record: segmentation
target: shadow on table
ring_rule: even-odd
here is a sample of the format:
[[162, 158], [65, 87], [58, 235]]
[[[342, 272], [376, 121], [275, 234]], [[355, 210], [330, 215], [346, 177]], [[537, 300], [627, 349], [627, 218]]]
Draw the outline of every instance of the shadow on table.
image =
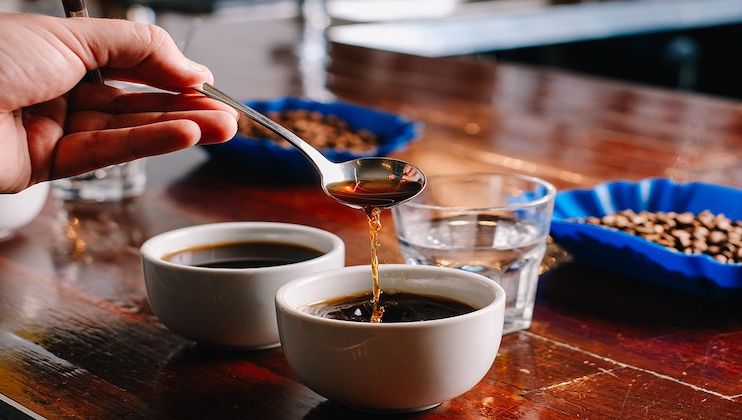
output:
[[584, 319], [593, 319], [598, 318], [619, 324], [629, 324], [640, 328], [671, 327], [689, 328], [715, 326], [720, 327], [738, 322], [742, 315], [742, 305], [739, 299], [734, 298], [724, 301], [705, 299], [596, 269], [577, 263], [567, 263], [546, 273], [540, 279], [537, 300], [539, 306], [556, 310], [560, 313]]
[[[302, 385], [291, 370], [279, 348], [257, 351], [234, 351], [218, 349], [190, 343], [172, 353], [165, 363], [159, 370], [153, 383], [152, 404], [155, 412], [167, 417], [188, 418], [266, 418], [341, 419], [367, 420], [387, 418], [392, 419], [415, 419], [428, 412], [407, 414], [380, 414], [358, 411], [325, 399]], [[281, 413], [281, 417], [275, 417], [275, 413]]]
[[155, 411], [164, 417], [181, 418], [270, 418], [269, 413], [285, 413], [287, 418], [299, 418], [322, 399], [296, 381], [284, 358], [280, 356], [281, 348], [258, 351], [231, 351], [190, 344], [174, 352], [159, 370], [153, 383], [152, 404]]
[[425, 411], [418, 413], [402, 413], [396, 414], [364, 412], [352, 409], [332, 401], [325, 401], [320, 403], [310, 410], [302, 419], [306, 420], [335, 419], [373, 420], [378, 419], [413, 419], [422, 418], [424, 414], [429, 412]]
[[320, 224], [331, 218], [339, 223], [338, 217], [360, 222], [355, 211], [346, 208], [338, 212], [340, 205], [325, 195], [318, 181], [312, 182], [262, 177], [238, 170], [229, 166], [223, 166], [218, 162], [212, 160], [204, 163], [169, 185], [165, 192], [165, 198], [176, 204], [179, 210], [189, 213], [210, 222], [244, 220], [277, 221], [290, 223], [311, 224]]
[[270, 199], [278, 192], [284, 195], [289, 194], [294, 191], [311, 189], [318, 194], [322, 193], [318, 179], [312, 178], [305, 178], [277, 177], [264, 174], [246, 167], [241, 168], [233, 164], [226, 164], [218, 160], [212, 159], [206, 161], [181, 177], [167, 187], [166, 193], [168, 197], [183, 206], [203, 205], [213, 198], [214, 205], [223, 208], [251, 197], [258, 197]]
[[274, 173], [266, 173], [257, 168], [253, 167], [248, 163], [241, 165], [234, 162], [211, 158], [207, 160], [186, 174], [173, 185], [190, 185], [201, 186], [218, 184], [228, 188], [244, 186], [267, 187], [279, 187], [297, 185], [319, 185], [319, 176], [298, 177], [294, 176], [278, 176]]

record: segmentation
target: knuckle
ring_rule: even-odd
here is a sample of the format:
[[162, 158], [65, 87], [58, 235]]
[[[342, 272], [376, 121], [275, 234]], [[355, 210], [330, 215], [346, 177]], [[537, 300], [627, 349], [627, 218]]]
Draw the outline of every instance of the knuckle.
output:
[[169, 34], [162, 28], [156, 25], [152, 24], [143, 24], [145, 28], [148, 35], [148, 43], [153, 49], [158, 47], [166, 43], [169, 38]]

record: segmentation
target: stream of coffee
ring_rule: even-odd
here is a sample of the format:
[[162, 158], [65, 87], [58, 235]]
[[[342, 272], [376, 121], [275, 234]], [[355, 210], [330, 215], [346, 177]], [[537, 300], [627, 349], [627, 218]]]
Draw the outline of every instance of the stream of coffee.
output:
[[373, 306], [371, 322], [376, 323], [381, 322], [384, 311], [383, 306], [380, 301], [382, 292], [380, 288], [378, 266], [378, 249], [380, 245], [379, 236], [382, 227], [381, 220], [382, 208], [407, 200], [417, 194], [424, 186], [420, 183], [398, 179], [394, 180], [359, 180], [334, 183], [327, 186], [328, 193], [342, 202], [361, 207], [367, 215], [371, 250], [371, 267], [373, 286], [372, 300]]
[[371, 255], [371, 271], [373, 283], [373, 291], [372, 300], [373, 306], [371, 318], [371, 323], [377, 323], [381, 322], [384, 311], [384, 307], [380, 305], [380, 297], [382, 292], [379, 283], [378, 260], [378, 249], [380, 245], [379, 238], [379, 234], [381, 230], [381, 209], [378, 207], [364, 208], [368, 220]]

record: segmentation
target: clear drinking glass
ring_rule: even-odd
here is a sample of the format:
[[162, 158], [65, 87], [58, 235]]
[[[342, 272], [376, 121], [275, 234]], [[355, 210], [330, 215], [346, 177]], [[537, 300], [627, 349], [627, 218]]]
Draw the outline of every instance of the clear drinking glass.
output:
[[478, 173], [473, 174], [430, 176], [424, 192], [414, 199], [392, 210], [398, 241], [407, 263], [451, 267], [481, 274], [499, 283], [506, 292], [505, 333], [528, 328], [531, 323], [540, 265], [544, 256], [556, 190], [551, 184], [537, 178], [513, 174]]
[[83, 174], [53, 181], [55, 195], [65, 200], [100, 202], [118, 201], [140, 195], [144, 192], [146, 183], [145, 160], [139, 160], [110, 166]]

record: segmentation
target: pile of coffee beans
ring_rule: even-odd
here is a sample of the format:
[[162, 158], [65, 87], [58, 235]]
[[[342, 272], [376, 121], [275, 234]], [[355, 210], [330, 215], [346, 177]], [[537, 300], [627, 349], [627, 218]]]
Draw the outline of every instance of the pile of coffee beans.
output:
[[[267, 114], [270, 118], [288, 129], [316, 148], [323, 149], [334, 149], [340, 151], [348, 151], [354, 153], [367, 153], [373, 151], [378, 145], [378, 138], [368, 130], [352, 130], [345, 121], [333, 115], [324, 115], [318, 112], [311, 112], [303, 110], [294, 110]], [[267, 138], [274, 141], [283, 147], [291, 147], [287, 142], [262, 126], [246, 117], [241, 116], [239, 122], [239, 134], [251, 138], [260, 139]]]
[[707, 210], [695, 215], [693, 213], [657, 212], [642, 211], [638, 213], [631, 210], [624, 210], [617, 213], [600, 217], [589, 217], [579, 221], [612, 228], [636, 235], [664, 246], [674, 251], [689, 254], [707, 254], [722, 263], [742, 263], [742, 221], [734, 221], [721, 214], [716, 215]]

